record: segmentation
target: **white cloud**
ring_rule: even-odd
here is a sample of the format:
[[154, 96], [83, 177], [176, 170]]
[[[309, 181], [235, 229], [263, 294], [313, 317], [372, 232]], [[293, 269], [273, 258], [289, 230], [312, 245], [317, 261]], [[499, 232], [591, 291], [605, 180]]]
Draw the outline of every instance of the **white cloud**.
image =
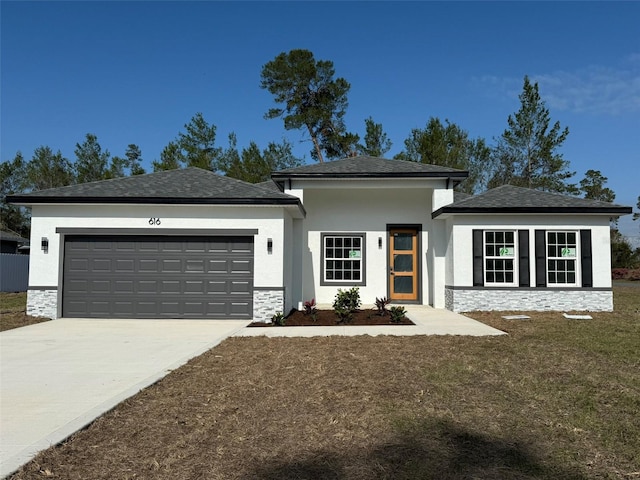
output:
[[[615, 115], [640, 111], [640, 54], [631, 54], [617, 67], [594, 65], [574, 71], [558, 71], [550, 73], [534, 74], [530, 75], [531, 80], [539, 84], [540, 95], [550, 108], [578, 112]], [[503, 78], [492, 76], [484, 76], [476, 80], [483, 84], [490, 86], [502, 95], [510, 98], [518, 95], [522, 87], [522, 78]]]

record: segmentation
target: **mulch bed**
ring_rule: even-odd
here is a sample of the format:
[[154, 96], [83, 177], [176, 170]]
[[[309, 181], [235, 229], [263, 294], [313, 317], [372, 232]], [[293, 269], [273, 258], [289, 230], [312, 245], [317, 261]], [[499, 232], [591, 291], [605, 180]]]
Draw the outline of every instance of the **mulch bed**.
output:
[[[376, 310], [359, 310], [353, 313], [353, 319], [347, 323], [340, 323], [338, 318], [333, 310], [318, 310], [315, 315], [315, 319], [310, 315], [305, 315], [303, 311], [294, 310], [286, 318], [285, 326], [325, 326], [348, 325], [414, 325], [414, 323], [405, 316], [400, 322], [392, 323], [389, 315], [383, 316], [378, 315]], [[275, 327], [273, 323], [254, 322], [249, 325], [251, 327]]]

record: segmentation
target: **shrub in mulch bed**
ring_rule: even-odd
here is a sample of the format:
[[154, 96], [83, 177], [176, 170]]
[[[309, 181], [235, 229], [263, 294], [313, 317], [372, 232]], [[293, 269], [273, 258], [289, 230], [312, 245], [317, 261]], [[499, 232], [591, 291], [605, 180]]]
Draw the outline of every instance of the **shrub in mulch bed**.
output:
[[[294, 310], [285, 318], [285, 326], [325, 326], [348, 325], [414, 325], [414, 323], [405, 316], [398, 322], [392, 322], [390, 315], [382, 316], [378, 315], [375, 310], [357, 310], [352, 313], [352, 319], [344, 323], [339, 323], [339, 319], [334, 310], [317, 310], [314, 315], [307, 315], [302, 311]], [[249, 325], [251, 327], [268, 327], [275, 326], [271, 323], [254, 322]]]

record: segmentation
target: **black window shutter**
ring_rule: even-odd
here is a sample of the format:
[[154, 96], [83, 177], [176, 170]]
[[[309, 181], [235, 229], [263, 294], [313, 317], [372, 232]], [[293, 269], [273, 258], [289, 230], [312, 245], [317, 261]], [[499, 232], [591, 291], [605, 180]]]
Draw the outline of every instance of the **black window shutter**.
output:
[[592, 270], [592, 253], [591, 230], [580, 230], [581, 254], [581, 260], [582, 282], [582, 287], [593, 287]]
[[529, 230], [518, 230], [519, 272], [519, 287], [530, 287], [529, 255]]
[[547, 283], [546, 278], [546, 232], [543, 230], [535, 230], [535, 253], [536, 275], [536, 287], [546, 287]]
[[473, 230], [473, 286], [484, 286], [483, 258], [483, 230]]

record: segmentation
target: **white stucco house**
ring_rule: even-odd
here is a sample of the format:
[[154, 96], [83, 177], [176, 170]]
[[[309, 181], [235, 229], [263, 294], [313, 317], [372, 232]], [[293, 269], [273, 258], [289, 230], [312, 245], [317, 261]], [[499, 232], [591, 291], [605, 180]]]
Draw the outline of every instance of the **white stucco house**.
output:
[[254, 185], [195, 168], [168, 171], [64, 187], [8, 197], [8, 201], [32, 207], [31, 256], [28, 295], [28, 313], [53, 317], [140, 318], [204, 318], [269, 320], [276, 311], [287, 311], [314, 297], [318, 303], [331, 303], [338, 289], [358, 286], [364, 303], [373, 303], [376, 297], [388, 296], [395, 303], [416, 303], [458, 311], [485, 310], [577, 310], [608, 311], [613, 307], [610, 271], [609, 218], [632, 212], [628, 207], [508, 186], [500, 187], [475, 196], [454, 193], [453, 188], [466, 178], [468, 172], [437, 166], [362, 156], [275, 172], [270, 182]]

